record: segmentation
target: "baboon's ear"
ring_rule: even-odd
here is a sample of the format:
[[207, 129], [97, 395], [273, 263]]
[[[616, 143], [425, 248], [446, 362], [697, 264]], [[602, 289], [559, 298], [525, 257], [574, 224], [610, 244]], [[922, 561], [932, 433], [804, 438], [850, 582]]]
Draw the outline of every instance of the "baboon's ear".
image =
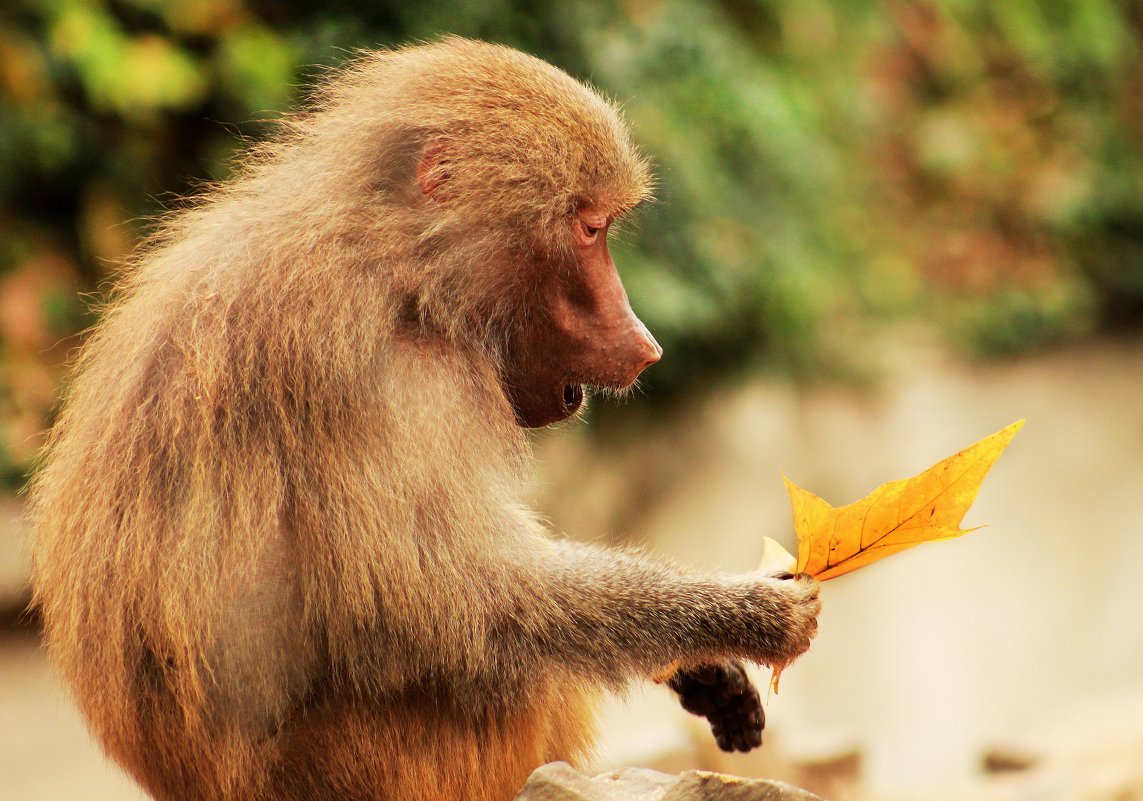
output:
[[449, 186], [452, 175], [451, 161], [448, 154], [448, 142], [441, 138], [436, 138], [428, 141], [423, 147], [416, 174], [418, 185], [425, 196], [437, 202], [446, 202], [450, 196]]

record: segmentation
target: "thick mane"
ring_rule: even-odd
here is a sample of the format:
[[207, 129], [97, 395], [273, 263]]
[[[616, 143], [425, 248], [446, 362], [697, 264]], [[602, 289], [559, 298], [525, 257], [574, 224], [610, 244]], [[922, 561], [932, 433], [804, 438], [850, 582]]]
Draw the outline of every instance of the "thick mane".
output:
[[[416, 598], [464, 583], [454, 543], [433, 542], [426, 532], [464, 531], [472, 543], [512, 526], [531, 525], [526, 513], [508, 521], [527, 459], [526, 444], [500, 386], [494, 351], [465, 325], [480, 310], [462, 309], [431, 338], [411, 322], [427, 285], [448, 291], [448, 270], [480, 259], [481, 241], [435, 266], [440, 276], [414, 275], [400, 243], [426, 212], [409, 212], [396, 228], [369, 222], [379, 204], [391, 204], [411, 175], [416, 150], [403, 149], [409, 163], [383, 163], [394, 151], [377, 143], [405, 133], [404, 123], [361, 109], [344, 97], [319, 114], [295, 122], [290, 133], [259, 155], [239, 180], [171, 217], [127, 272], [115, 303], [89, 337], [31, 492], [36, 540], [36, 581], [53, 643], [72, 682], [104, 682], [103, 702], [87, 713], [111, 740], [124, 734], [117, 712], [134, 693], [119, 664], [132, 653], [171, 667], [180, 704], [187, 714], [202, 707], [219, 671], [249, 669], [270, 707], [282, 707], [295, 687], [252, 666], [216, 664], [207, 656], [216, 631], [227, 626], [233, 594], [259, 584], [269, 546], [284, 547], [306, 568], [298, 583], [299, 631], [277, 634], [322, 642], [350, 680], [383, 686], [386, 675], [353, 675], [363, 626], [382, 628], [392, 648], [416, 650], [419, 642], [447, 640], [448, 629], [472, 630], [467, 604], [457, 602], [450, 618], [387, 618], [389, 608], [445, 609]], [[75, 547], [91, 537], [108, 538], [100, 547]], [[374, 59], [386, 64], [400, 55], [383, 53]], [[365, 90], [327, 89], [331, 96]]]
[[160, 801], [390, 801], [506, 801], [544, 761], [578, 759], [591, 742], [590, 703], [600, 690], [681, 665], [672, 685], [711, 721], [722, 747], [745, 750], [761, 742], [761, 703], [735, 658], [785, 665], [806, 649], [816, 628], [816, 583], [689, 572], [643, 555], [553, 539], [520, 498], [530, 456], [524, 429], [569, 419], [582, 410], [586, 387], [628, 388], [663, 352], [632, 309], [606, 243], [612, 222], [651, 191], [648, 173], [612, 103], [545, 63], [506, 48], [450, 38], [434, 44], [367, 55], [317, 91], [310, 110], [286, 120], [279, 137], [255, 149], [236, 178], [170, 214], [133, 260], [104, 316], [87, 339], [31, 489], [35, 589], [49, 649], [94, 733], [108, 753]]

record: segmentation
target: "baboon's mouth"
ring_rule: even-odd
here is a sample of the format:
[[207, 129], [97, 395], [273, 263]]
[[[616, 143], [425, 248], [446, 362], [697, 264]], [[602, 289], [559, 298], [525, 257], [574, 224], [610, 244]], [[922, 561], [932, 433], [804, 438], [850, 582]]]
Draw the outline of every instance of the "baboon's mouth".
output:
[[563, 402], [566, 412], [569, 416], [575, 413], [583, 403], [584, 395], [582, 384], [575, 384], [566, 384], [563, 390]]

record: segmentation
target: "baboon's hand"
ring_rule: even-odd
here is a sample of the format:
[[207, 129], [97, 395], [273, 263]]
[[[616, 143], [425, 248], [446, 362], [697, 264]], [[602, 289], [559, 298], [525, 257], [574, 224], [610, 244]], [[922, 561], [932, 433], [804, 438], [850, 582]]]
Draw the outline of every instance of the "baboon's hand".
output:
[[761, 637], [759, 661], [774, 666], [783, 666], [793, 661], [808, 649], [811, 641], [817, 632], [817, 617], [820, 611], [819, 582], [810, 575], [797, 575], [787, 574], [769, 575], [763, 579], [767, 599], [770, 603], [769, 620], [763, 621], [759, 631]]
[[707, 718], [719, 748], [727, 752], [747, 752], [761, 745], [765, 716], [758, 692], [749, 680], [741, 663], [734, 661], [726, 661], [721, 663], [677, 670], [669, 681], [669, 687], [679, 695], [682, 707], [688, 712]]

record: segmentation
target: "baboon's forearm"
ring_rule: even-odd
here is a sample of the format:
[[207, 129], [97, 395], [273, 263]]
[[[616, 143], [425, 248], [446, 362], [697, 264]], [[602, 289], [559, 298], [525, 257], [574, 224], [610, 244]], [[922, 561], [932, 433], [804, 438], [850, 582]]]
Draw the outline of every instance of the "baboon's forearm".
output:
[[569, 543], [561, 544], [547, 563], [527, 566], [532, 577], [519, 586], [527, 595], [515, 602], [516, 615], [505, 623], [503, 631], [513, 638], [529, 637], [539, 658], [554, 657], [571, 669], [618, 682], [634, 674], [652, 675], [673, 661], [698, 664], [729, 656], [767, 662], [787, 649], [790, 604], [779, 581], [760, 577], [692, 573], [642, 555]]

